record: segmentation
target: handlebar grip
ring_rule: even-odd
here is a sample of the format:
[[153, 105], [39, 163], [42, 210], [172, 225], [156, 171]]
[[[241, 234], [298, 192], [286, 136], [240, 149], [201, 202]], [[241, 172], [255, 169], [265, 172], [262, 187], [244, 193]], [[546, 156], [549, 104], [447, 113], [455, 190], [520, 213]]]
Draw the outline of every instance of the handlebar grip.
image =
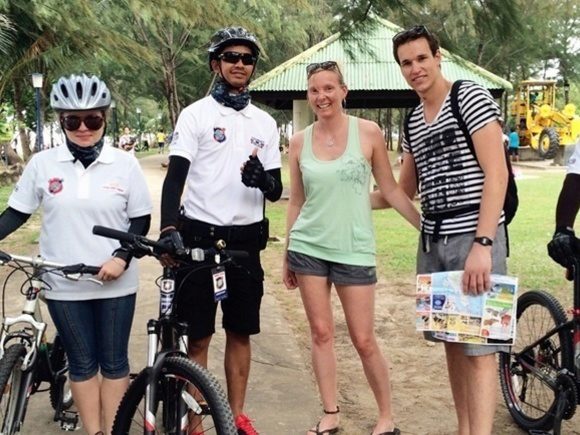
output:
[[94, 266], [86, 266], [86, 265], [81, 268], [80, 273], [85, 274], [97, 275], [100, 272], [101, 268], [102, 267]]
[[86, 274], [97, 275], [102, 267], [98, 266], [94, 266], [86, 265], [81, 263], [79, 264], [71, 265], [63, 267], [61, 270], [65, 275], [80, 274]]
[[131, 233], [125, 232], [102, 226], [96, 225], [92, 229], [93, 234], [101, 236], [131, 243], [135, 243], [136, 239], [136, 235]]

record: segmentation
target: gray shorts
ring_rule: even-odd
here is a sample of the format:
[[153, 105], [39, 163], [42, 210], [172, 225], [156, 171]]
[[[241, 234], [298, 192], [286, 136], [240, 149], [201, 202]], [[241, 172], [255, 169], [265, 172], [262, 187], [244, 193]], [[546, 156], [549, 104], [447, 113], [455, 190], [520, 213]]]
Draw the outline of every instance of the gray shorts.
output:
[[[420, 236], [417, 257], [417, 274], [459, 270], [463, 270], [465, 261], [472, 246], [475, 233], [468, 233], [445, 237], [441, 235], [437, 243], [433, 243], [431, 236], [425, 236], [428, 253], [424, 251]], [[507, 271], [506, 258], [507, 251], [504, 225], [499, 225], [492, 248], [492, 273], [505, 275]], [[466, 356], [480, 356], [500, 352], [509, 352], [510, 347], [505, 345], [492, 345], [462, 344]], [[424, 335], [427, 340], [439, 342], [443, 341], [433, 337], [432, 333], [426, 331]]]
[[288, 266], [291, 271], [298, 274], [328, 277], [330, 281], [336, 285], [342, 285], [346, 286], [355, 285], [369, 285], [377, 283], [376, 270], [375, 266], [362, 266], [342, 264], [320, 259], [301, 253], [293, 251], [288, 251]]

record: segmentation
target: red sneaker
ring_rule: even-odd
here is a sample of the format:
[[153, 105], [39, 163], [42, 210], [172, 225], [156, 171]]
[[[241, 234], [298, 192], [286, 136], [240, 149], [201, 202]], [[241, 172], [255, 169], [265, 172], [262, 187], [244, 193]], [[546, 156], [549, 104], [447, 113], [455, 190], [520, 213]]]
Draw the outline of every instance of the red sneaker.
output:
[[252, 424], [252, 420], [244, 414], [239, 414], [235, 419], [235, 424], [238, 431], [238, 435], [259, 435], [255, 428], [254, 428]]

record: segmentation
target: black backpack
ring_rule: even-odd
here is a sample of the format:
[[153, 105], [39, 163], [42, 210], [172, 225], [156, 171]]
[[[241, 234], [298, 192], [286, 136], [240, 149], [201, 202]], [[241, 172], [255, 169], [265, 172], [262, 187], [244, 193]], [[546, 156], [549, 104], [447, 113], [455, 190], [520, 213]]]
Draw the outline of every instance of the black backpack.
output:
[[[507, 150], [504, 146], [505, 158], [508, 171], [508, 183], [503, 207], [506, 226], [512, 221], [516, 213], [519, 203], [517, 188], [510, 159]], [[460, 112], [458, 100], [458, 95], [459, 89], [462, 83], [467, 82], [464, 80], [456, 80], [452, 86], [450, 96], [450, 102], [453, 116], [457, 121], [472, 154], [477, 161], [477, 156], [474, 149], [474, 145], [470, 134]], [[404, 133], [407, 140], [410, 144], [409, 127], [409, 122], [414, 109], [408, 114], [404, 122]], [[458, 209], [457, 214], [463, 211]], [[506, 237], [507, 235], [507, 226], [506, 228]], [[452, 216], [446, 215], [447, 218]]]

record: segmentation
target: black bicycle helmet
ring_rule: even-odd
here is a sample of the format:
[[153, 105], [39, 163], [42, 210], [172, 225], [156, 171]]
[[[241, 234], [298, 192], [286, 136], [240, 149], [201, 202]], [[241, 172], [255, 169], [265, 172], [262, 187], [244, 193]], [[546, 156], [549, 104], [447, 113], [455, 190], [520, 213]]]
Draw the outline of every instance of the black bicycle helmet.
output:
[[82, 75], [70, 75], [69, 77], [63, 76], [53, 85], [50, 95], [50, 103], [52, 108], [58, 111], [96, 110], [100, 109], [105, 110], [111, 105], [111, 94], [105, 83], [96, 76], [88, 76], [84, 74]]
[[211, 70], [211, 60], [217, 60], [217, 57], [225, 47], [233, 45], [244, 45], [249, 47], [256, 58], [260, 55], [260, 48], [258, 40], [254, 34], [242, 27], [228, 27], [219, 30], [212, 36], [208, 50], [209, 56], [209, 65]]

